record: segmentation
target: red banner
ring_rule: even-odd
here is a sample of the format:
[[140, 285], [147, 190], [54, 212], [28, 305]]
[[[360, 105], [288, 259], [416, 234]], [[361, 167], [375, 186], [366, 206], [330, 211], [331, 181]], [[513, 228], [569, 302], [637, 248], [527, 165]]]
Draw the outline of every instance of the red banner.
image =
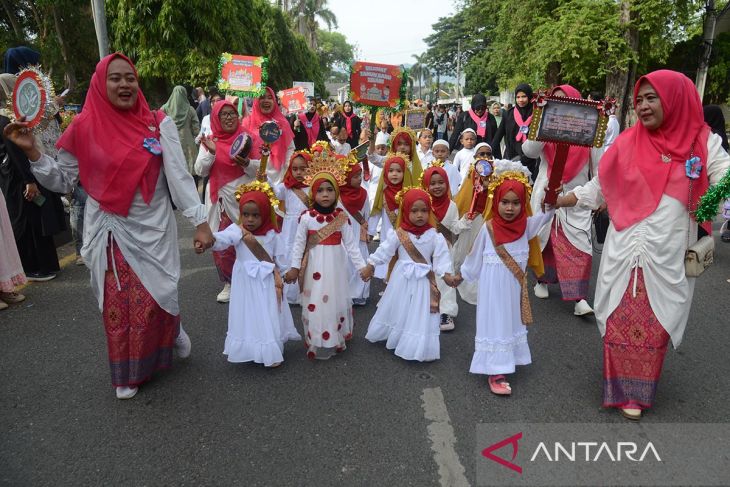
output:
[[306, 92], [304, 88], [299, 86], [280, 91], [279, 93], [281, 105], [289, 113], [294, 113], [302, 111], [305, 109], [306, 101]]
[[260, 96], [263, 92], [265, 88], [265, 70], [266, 58], [262, 57], [236, 55], [225, 53], [221, 56], [220, 65], [220, 71], [219, 88], [244, 96]]
[[400, 100], [400, 91], [402, 80], [402, 69], [398, 66], [357, 61], [353, 66], [350, 81], [350, 88], [352, 101], [365, 105], [396, 108]]

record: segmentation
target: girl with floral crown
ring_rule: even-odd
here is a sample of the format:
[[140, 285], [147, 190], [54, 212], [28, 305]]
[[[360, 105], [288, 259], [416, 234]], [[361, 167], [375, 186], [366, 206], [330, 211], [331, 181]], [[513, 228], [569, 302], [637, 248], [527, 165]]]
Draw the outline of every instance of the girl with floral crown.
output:
[[346, 349], [346, 341], [352, 337], [353, 325], [352, 303], [348, 285], [349, 275], [345, 270], [348, 257], [357, 268], [363, 271], [366, 265], [361, 255], [353, 228], [349, 221], [347, 212], [337, 207], [340, 186], [345, 185], [346, 161], [327, 149], [314, 156], [308, 168], [305, 181], [309, 184], [312, 201], [312, 207], [300, 215], [291, 256], [291, 266], [285, 277], [287, 283], [299, 282], [301, 291], [302, 319], [308, 358], [313, 359], [326, 359]]
[[[442, 161], [434, 160], [433, 165], [424, 172], [422, 184], [431, 197], [433, 211], [437, 221], [436, 230], [443, 235], [447, 242], [450, 254], [459, 234], [471, 227], [472, 221], [468, 219], [466, 215], [460, 218], [458, 208], [455, 202], [451, 200], [451, 193], [448, 176]], [[438, 288], [441, 294], [440, 307], [440, 330], [449, 332], [455, 328], [454, 318], [458, 315], [458, 307], [455, 289], [447, 285], [441, 278], [437, 278]]]
[[511, 387], [503, 375], [514, 373], [516, 365], [526, 365], [532, 363], [527, 338], [527, 325], [532, 322], [527, 286], [526, 269], [528, 265], [540, 276], [542, 269], [539, 242], [536, 236], [542, 225], [553, 217], [554, 210], [532, 216], [529, 202], [531, 190], [529, 170], [519, 162], [501, 160], [495, 163], [495, 172], [488, 189], [490, 195], [486, 204], [485, 223], [481, 228], [471, 251], [461, 267], [461, 276], [467, 281], [478, 281], [477, 322], [476, 326], [475, 349], [470, 368], [471, 373], [488, 375], [491, 392], [500, 395], [511, 395]]
[[[362, 187], [362, 178], [363, 170], [361, 165], [353, 158], [347, 159], [349, 166], [345, 184], [340, 187], [340, 197], [341, 203], [349, 215], [349, 221], [352, 226], [363, 260], [367, 260], [369, 253], [367, 245], [369, 211], [370, 207], [367, 190]], [[370, 283], [362, 280], [359, 274], [359, 270], [348, 260], [348, 265], [350, 278], [349, 282], [351, 295], [354, 305], [365, 306], [370, 293]]]
[[267, 367], [278, 367], [283, 361], [284, 343], [289, 340], [299, 340], [300, 336], [295, 328], [290, 310], [283, 297], [283, 283], [280, 273], [285, 267], [287, 252], [286, 244], [280, 236], [274, 209], [279, 203], [268, 183], [256, 182], [240, 186], [236, 192], [239, 201], [240, 217], [238, 222], [214, 234], [215, 242], [212, 249], [217, 252], [233, 246], [237, 257], [233, 266], [231, 296], [229, 307], [228, 330], [223, 353], [228, 356], [228, 362], [259, 362]]
[[448, 285], [455, 285], [451, 261], [446, 239], [434, 229], [437, 224], [432, 208], [430, 194], [419, 188], [407, 188], [398, 193], [399, 215], [395, 230], [390, 230], [376, 252], [369, 257], [367, 270], [363, 278], [369, 278], [373, 273], [376, 265], [386, 265], [390, 262], [392, 271], [389, 277], [390, 281], [378, 305], [377, 310], [370, 323], [366, 337], [370, 342], [386, 341], [386, 347], [395, 351], [396, 355], [407, 360], [432, 361], [440, 358], [439, 329], [439, 293], [435, 276], [442, 277]]
[[[305, 150], [295, 152], [291, 158], [282, 182], [272, 186], [277, 198], [281, 201], [280, 208], [284, 213], [281, 233], [281, 237], [286, 248], [286, 256], [290, 257], [299, 218], [302, 212], [310, 208], [309, 186], [304, 182], [307, 166], [312, 162], [312, 153]], [[300, 304], [299, 286], [295, 284], [286, 284], [284, 288], [285, 297], [290, 304]]]

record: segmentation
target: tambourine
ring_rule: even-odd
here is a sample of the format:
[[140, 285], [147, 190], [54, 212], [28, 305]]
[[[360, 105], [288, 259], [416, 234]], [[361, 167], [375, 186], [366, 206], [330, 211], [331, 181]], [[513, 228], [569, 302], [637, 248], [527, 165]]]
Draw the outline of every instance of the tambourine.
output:
[[52, 83], [49, 77], [42, 72], [38, 67], [31, 67], [21, 71], [17, 77], [11, 99], [13, 111], [16, 120], [24, 117], [27, 124], [34, 132], [43, 131], [59, 109], [53, 101], [55, 95]]
[[493, 171], [492, 161], [487, 159], [480, 159], [475, 162], [474, 169], [476, 173], [483, 177], [487, 177], [491, 175]]
[[276, 122], [272, 120], [273, 121], [267, 121], [262, 124], [259, 129], [259, 135], [264, 142], [268, 144], [272, 144], [278, 140], [282, 136], [282, 131]]
[[252, 147], [252, 139], [246, 134], [241, 132], [234, 140], [232, 144], [229, 152], [231, 159], [233, 159], [238, 156], [245, 158], [249, 155]]

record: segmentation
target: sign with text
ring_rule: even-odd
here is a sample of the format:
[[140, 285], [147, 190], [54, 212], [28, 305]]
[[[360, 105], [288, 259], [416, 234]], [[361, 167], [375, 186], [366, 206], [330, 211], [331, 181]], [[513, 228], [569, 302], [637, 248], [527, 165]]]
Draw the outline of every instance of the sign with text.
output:
[[407, 110], [405, 113], [405, 126], [406, 126], [414, 130], [419, 130], [425, 128], [425, 123], [427, 112], [427, 110]]
[[304, 88], [305, 92], [305, 95], [307, 98], [316, 96], [315, 95], [314, 84], [313, 82], [305, 81], [294, 81], [293, 83], [293, 87], [300, 87]]
[[358, 61], [353, 65], [350, 80], [350, 88], [352, 100], [357, 103], [377, 107], [396, 107], [400, 101], [400, 90], [403, 76], [401, 68], [397, 66]]
[[299, 86], [284, 90], [279, 93], [280, 97], [281, 105], [289, 113], [296, 113], [305, 109], [306, 103], [306, 94], [303, 87]]
[[241, 96], [257, 97], [262, 95], [266, 86], [266, 57], [247, 56], [223, 53], [220, 60], [220, 78], [218, 84], [219, 88]]
[[528, 139], [540, 141], [599, 148], [603, 146], [608, 117], [600, 111], [600, 102], [574, 98], [547, 96], [539, 96], [536, 102], [533, 118], [528, 131]]

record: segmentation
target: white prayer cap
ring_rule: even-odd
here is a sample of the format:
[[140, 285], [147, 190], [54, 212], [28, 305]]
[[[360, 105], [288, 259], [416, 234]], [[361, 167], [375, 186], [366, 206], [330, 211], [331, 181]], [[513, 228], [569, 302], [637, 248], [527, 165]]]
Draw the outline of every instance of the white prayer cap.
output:
[[488, 143], [484, 142], [477, 144], [473, 149], [475, 153], [478, 152], [479, 149], [483, 147], [488, 147], [491, 151], [492, 149], [492, 148]]
[[477, 135], [474, 129], [471, 128], [467, 128], [461, 132], [460, 136], [462, 136], [468, 132], [469, 132], [475, 135], [475, 136]]
[[389, 134], [385, 132], [378, 132], [376, 139], [375, 145], [387, 145], [389, 141]]
[[442, 145], [448, 148], [449, 146], [448, 142], [447, 141], [442, 139], [437, 139], [433, 144], [432, 148], [434, 148], [440, 145]]

